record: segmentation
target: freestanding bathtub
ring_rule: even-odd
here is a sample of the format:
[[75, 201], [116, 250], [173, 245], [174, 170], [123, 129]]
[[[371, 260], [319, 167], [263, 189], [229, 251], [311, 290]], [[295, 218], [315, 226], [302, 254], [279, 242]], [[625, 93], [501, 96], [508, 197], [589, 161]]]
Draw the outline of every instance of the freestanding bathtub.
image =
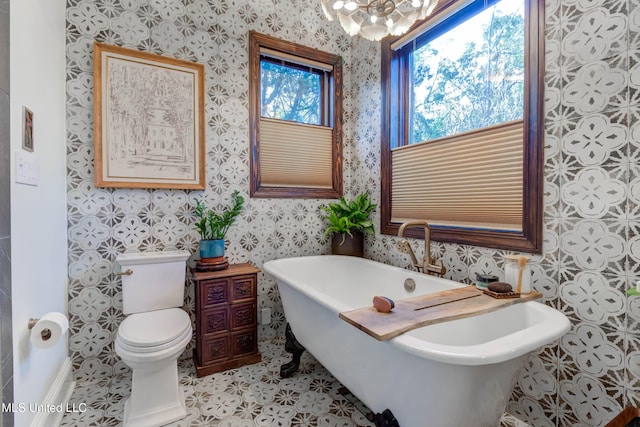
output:
[[[390, 409], [401, 427], [497, 427], [510, 396], [519, 370], [528, 353], [564, 335], [569, 330], [569, 321], [561, 312], [534, 301], [514, 305], [489, 313], [419, 328], [387, 341], [378, 341], [338, 317], [340, 312], [370, 306], [374, 294], [399, 299], [464, 286], [459, 283], [418, 273], [357, 257], [324, 255], [281, 259], [266, 262], [263, 269], [276, 278], [287, 320], [296, 339], [308, 351], [346, 387], [375, 413]], [[403, 284], [408, 276], [416, 280], [416, 290], [411, 293], [405, 291]]]

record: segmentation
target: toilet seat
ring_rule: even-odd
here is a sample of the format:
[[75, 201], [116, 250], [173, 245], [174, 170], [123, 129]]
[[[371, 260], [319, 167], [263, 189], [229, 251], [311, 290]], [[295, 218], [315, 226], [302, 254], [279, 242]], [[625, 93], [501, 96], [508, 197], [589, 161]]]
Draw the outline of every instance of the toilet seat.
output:
[[192, 334], [191, 320], [188, 314], [180, 308], [170, 308], [161, 310], [132, 314], [125, 318], [119, 327], [116, 340], [118, 345], [124, 350], [137, 353], [148, 353], [160, 351], [174, 346]]

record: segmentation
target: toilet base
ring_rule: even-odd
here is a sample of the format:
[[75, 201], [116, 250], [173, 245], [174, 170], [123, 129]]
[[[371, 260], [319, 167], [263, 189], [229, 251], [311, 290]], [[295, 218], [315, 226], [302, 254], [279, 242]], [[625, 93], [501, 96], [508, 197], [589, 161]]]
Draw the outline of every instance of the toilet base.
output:
[[125, 401], [123, 423], [123, 427], [151, 427], [162, 426], [181, 419], [185, 417], [187, 413], [182, 390], [179, 390], [180, 397], [180, 401], [175, 403], [177, 404], [172, 407], [167, 407], [144, 413], [139, 413], [132, 416], [130, 408], [131, 405], [130, 398]]
[[185, 417], [187, 413], [183, 391], [178, 381], [177, 362], [177, 354], [175, 359], [143, 365], [132, 366], [133, 374], [131, 395], [125, 403], [123, 427], [153, 427], [167, 424]]

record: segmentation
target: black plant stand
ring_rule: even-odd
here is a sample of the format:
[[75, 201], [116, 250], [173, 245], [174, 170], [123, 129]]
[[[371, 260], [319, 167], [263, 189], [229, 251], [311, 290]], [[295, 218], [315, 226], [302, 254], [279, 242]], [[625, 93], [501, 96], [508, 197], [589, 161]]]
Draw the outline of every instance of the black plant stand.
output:
[[305, 349], [296, 339], [295, 336], [291, 330], [289, 323], [287, 323], [285, 331], [285, 336], [286, 340], [285, 345], [285, 350], [290, 353], [292, 353], [292, 360], [289, 362], [282, 365], [280, 370], [280, 374], [281, 378], [286, 378], [290, 377], [298, 370], [301, 356]]

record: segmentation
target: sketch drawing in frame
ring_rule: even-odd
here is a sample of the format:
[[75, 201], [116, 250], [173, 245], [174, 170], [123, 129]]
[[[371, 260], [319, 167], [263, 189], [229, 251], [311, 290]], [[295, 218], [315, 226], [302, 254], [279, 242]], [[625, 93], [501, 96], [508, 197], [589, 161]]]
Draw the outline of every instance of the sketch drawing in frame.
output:
[[200, 189], [205, 189], [204, 86], [204, 65], [120, 47], [94, 42], [94, 81], [95, 185], [100, 187]]
[[23, 131], [22, 148], [27, 151], [34, 152], [33, 127], [33, 112], [28, 108], [23, 106]]

